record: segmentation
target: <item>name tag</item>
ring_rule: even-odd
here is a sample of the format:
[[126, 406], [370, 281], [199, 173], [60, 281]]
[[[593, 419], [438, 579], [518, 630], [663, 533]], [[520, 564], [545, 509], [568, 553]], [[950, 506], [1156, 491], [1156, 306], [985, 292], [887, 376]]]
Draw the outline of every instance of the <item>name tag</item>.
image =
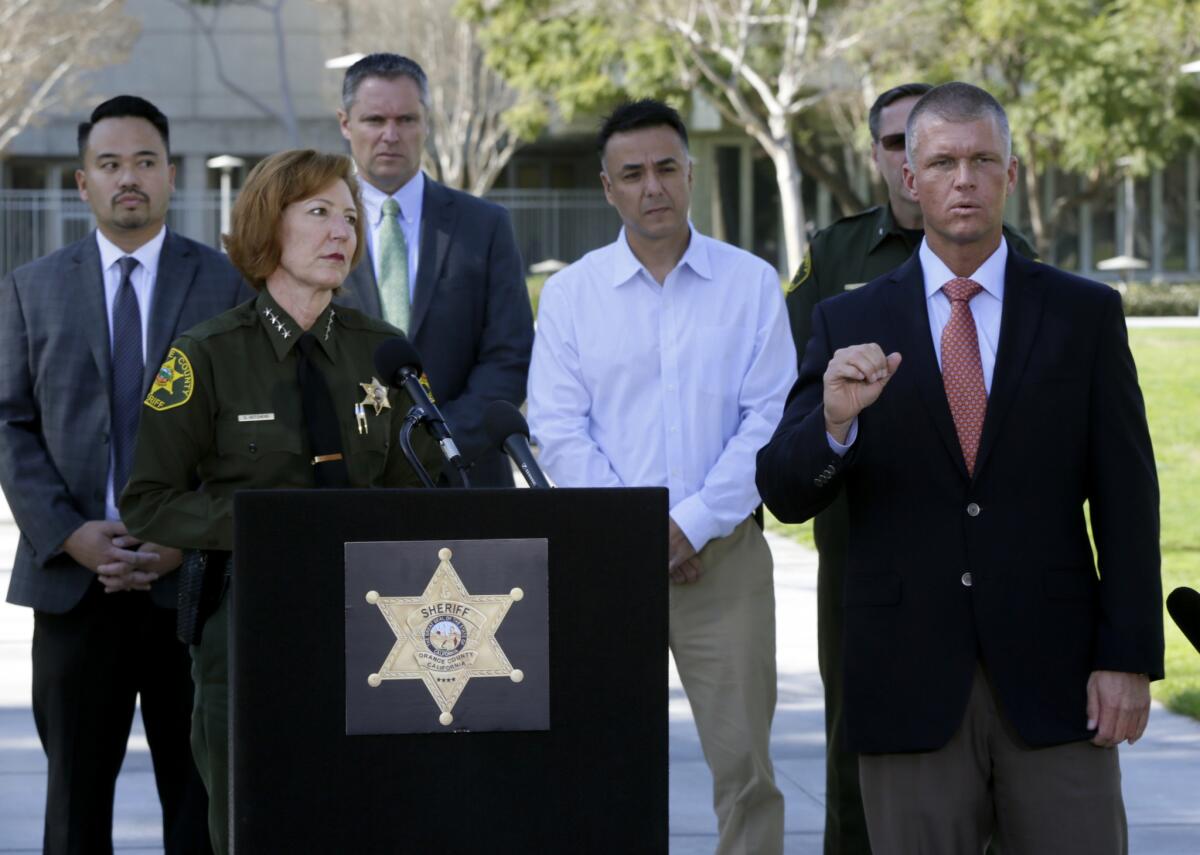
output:
[[254, 422], [271, 421], [275, 419], [275, 413], [258, 413], [256, 414], [242, 414], [238, 416], [238, 422]]
[[848, 283], [844, 285], [844, 290], [848, 291], [856, 289], [864, 286], [867, 282], [861, 282], [857, 283]]

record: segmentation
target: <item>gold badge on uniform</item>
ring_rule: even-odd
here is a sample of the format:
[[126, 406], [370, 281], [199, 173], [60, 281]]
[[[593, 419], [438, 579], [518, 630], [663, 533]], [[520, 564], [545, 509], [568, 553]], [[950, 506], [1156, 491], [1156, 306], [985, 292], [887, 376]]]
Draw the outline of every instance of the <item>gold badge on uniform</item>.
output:
[[508, 594], [470, 595], [450, 562], [453, 553], [447, 547], [437, 551], [440, 562], [421, 595], [414, 597], [385, 597], [373, 590], [366, 593], [366, 602], [377, 606], [397, 639], [380, 669], [367, 677], [368, 686], [377, 687], [385, 680], [421, 679], [441, 712], [438, 721], [443, 727], [453, 724], [452, 709], [472, 677], [507, 677], [516, 684], [525, 679], [522, 670], [513, 668], [494, 635], [512, 605], [525, 597], [522, 588], [513, 588]]
[[157, 411], [165, 411], [185, 404], [191, 397], [194, 386], [194, 375], [192, 367], [185, 353], [172, 346], [163, 364], [156, 374], [149, 393], [143, 404]]
[[383, 409], [390, 409], [390, 402], [387, 395], [387, 388], [373, 375], [370, 381], [357, 384], [365, 391], [365, 396], [359, 405], [371, 405], [374, 409], [375, 415], [379, 415]]
[[789, 294], [805, 282], [811, 274], [812, 267], [811, 256], [811, 248], [806, 253], [800, 268], [786, 290]]

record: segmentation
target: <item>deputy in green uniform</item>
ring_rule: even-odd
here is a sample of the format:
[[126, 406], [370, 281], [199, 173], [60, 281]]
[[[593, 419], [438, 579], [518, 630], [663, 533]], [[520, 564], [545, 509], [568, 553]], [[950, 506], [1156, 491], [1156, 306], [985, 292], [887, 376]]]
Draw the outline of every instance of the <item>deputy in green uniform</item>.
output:
[[[134, 536], [188, 550], [207, 550], [210, 560], [232, 550], [234, 492], [251, 488], [378, 487], [421, 486], [395, 439], [412, 401], [382, 384], [372, 365], [376, 346], [401, 332], [384, 322], [330, 302], [364, 249], [358, 186], [348, 157], [292, 150], [266, 159], [252, 170], [234, 208], [232, 233], [225, 238], [230, 260], [259, 292], [256, 298], [188, 331], [174, 343], [145, 400], [132, 474], [119, 504], [123, 519]], [[219, 581], [220, 600], [191, 653], [197, 693], [192, 726], [193, 753], [210, 798], [210, 836], [218, 854], [228, 851], [227, 595]], [[421, 435], [413, 442], [426, 467], [438, 472], [436, 445]], [[236, 572], [279, 572], [279, 568], [238, 567]]]
[[[817, 302], [862, 285], [902, 265], [919, 247], [924, 234], [920, 207], [904, 187], [902, 170], [905, 160], [905, 124], [916, 101], [932, 86], [912, 82], [883, 92], [870, 108], [868, 121], [872, 139], [872, 158], [886, 186], [889, 202], [841, 219], [814, 235], [801, 267], [789, 287], [786, 303], [798, 357], [801, 364], [811, 335], [812, 311]], [[819, 556], [818, 587], [818, 654], [825, 695], [826, 735], [826, 817], [824, 845], [825, 855], [869, 855], [870, 849], [859, 787], [857, 755], [842, 749], [842, 594], [848, 535], [848, 514], [843, 494], [814, 520], [814, 533]], [[1010, 246], [1026, 257], [1037, 257], [1033, 248], [1019, 233], [1005, 225], [1003, 233]]]

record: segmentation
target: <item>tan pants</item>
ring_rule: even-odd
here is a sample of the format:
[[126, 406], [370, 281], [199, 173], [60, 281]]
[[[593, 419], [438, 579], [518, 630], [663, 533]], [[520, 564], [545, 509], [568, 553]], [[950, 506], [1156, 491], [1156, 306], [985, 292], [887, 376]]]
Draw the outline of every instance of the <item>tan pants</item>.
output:
[[753, 520], [746, 520], [728, 537], [710, 542], [699, 553], [704, 572], [699, 581], [686, 585], [671, 584], [669, 644], [695, 719], [704, 754], [714, 779], [714, 808], [718, 819], [719, 839], [716, 855], [781, 855], [783, 848], [784, 799], [775, 785], [768, 741], [776, 700], [775, 620], [772, 557], [761, 531]]
[[[946, 746], [931, 753], [860, 755], [860, 779], [872, 850], [877, 855], [964, 855], [983, 852], [991, 840], [991, 852], [1012, 855], [1124, 855], [1128, 850], [1126, 817], [1122, 798], [1118, 751], [1080, 742], [1038, 749], [1028, 748], [1000, 711], [983, 669], [977, 669], [962, 725]], [[1081, 699], [1080, 716], [1086, 715]]]

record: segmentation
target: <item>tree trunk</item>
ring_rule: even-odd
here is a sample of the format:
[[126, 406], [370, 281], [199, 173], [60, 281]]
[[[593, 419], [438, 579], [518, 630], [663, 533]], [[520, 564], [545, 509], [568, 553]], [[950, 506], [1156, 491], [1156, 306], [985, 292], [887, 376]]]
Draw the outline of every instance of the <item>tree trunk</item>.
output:
[[1044, 208], [1039, 168], [1033, 154], [1032, 140], [1026, 139], [1026, 156], [1024, 160], [1024, 179], [1027, 201], [1035, 247], [1040, 258], [1049, 258], [1050, 247]]
[[819, 154], [797, 148], [797, 162], [801, 166], [804, 175], [824, 186], [830, 193], [837, 204], [842, 216], [846, 216], [863, 210], [871, 204], [870, 199], [861, 199], [847, 177], [829, 168], [823, 163]]
[[782, 215], [782, 227], [785, 251], [782, 261], [784, 274], [790, 276], [797, 270], [807, 248], [806, 221], [801, 190], [802, 178], [789, 128], [783, 136], [774, 138], [767, 150], [775, 167]]

